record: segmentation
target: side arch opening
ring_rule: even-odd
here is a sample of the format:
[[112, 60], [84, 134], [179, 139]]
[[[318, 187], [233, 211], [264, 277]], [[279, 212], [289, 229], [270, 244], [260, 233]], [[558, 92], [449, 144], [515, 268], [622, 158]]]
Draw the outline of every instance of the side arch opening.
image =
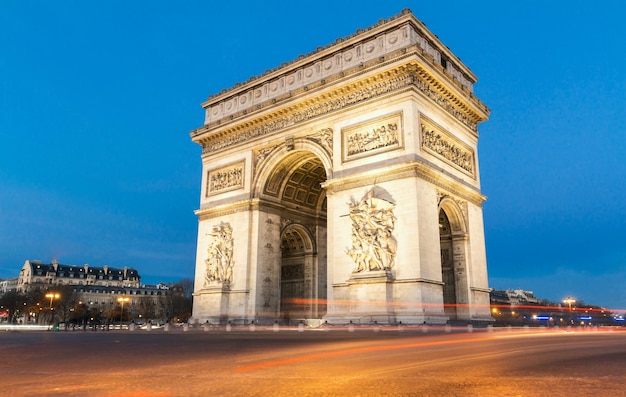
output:
[[466, 271], [466, 264], [465, 247], [467, 236], [465, 221], [463, 216], [456, 202], [449, 198], [444, 198], [441, 202], [439, 208], [439, 225], [442, 279], [443, 285], [443, 297], [444, 311], [451, 321], [459, 320], [463, 311], [462, 304], [467, 303], [467, 300], [463, 298], [467, 294]]

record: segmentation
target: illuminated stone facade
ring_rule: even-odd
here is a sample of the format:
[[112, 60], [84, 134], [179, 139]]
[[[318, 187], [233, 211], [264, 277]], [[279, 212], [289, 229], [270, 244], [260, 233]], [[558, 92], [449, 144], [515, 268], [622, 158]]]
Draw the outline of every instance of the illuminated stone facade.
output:
[[190, 133], [193, 141], [202, 146], [203, 178], [199, 217], [193, 320], [204, 322], [264, 322], [306, 320], [311, 323], [368, 323], [441, 324], [450, 321], [489, 321], [489, 297], [482, 214], [482, 196], [477, 154], [478, 124], [488, 119], [489, 109], [473, 95], [474, 74], [407, 9], [400, 14], [215, 95], [202, 105], [206, 112], [204, 125]]
[[28, 289], [32, 286], [43, 286], [43, 287], [60, 285], [81, 286], [92, 285], [106, 287], [140, 287], [140, 277], [137, 270], [128, 267], [120, 268], [113, 268], [106, 265], [101, 267], [90, 266], [86, 264], [82, 266], [63, 265], [54, 260], [48, 265], [37, 260], [27, 260], [22, 267], [18, 280], [18, 289], [23, 291]]
[[[167, 295], [171, 296], [168, 286], [163, 284], [155, 285], [143, 285], [140, 281], [140, 276], [137, 270], [129, 267], [117, 268], [106, 266], [91, 266], [87, 264], [79, 266], [61, 264], [56, 259], [47, 264], [39, 260], [26, 260], [15, 283], [15, 289], [21, 292], [33, 290], [40, 290], [46, 292], [61, 292], [61, 287], [65, 287], [64, 291], [72, 291], [72, 297], [65, 296], [64, 306], [58, 310], [61, 319], [65, 321], [70, 315], [69, 309], [80, 303], [84, 303], [88, 309], [95, 309], [102, 313], [110, 312], [120, 305], [119, 298], [127, 298], [125, 307], [130, 319], [137, 321], [154, 319], [162, 320], [168, 318], [168, 302]], [[47, 321], [42, 316], [39, 321]]]

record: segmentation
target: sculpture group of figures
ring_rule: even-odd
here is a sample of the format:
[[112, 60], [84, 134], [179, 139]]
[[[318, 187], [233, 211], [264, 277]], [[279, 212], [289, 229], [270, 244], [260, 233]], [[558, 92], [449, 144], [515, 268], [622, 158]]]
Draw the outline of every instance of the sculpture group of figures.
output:
[[205, 277], [205, 286], [214, 281], [223, 282], [231, 282], [233, 270], [233, 248], [234, 244], [232, 234], [232, 227], [227, 223], [222, 222], [218, 225], [214, 226], [212, 231], [209, 235], [213, 237], [208, 247], [208, 257], [205, 262], [207, 266], [207, 271]]
[[352, 155], [392, 145], [398, 143], [398, 127], [397, 123], [389, 123], [389, 124], [361, 133], [356, 133], [350, 136], [349, 136], [347, 144], [347, 154]]
[[393, 235], [396, 219], [393, 213], [394, 205], [388, 201], [374, 197], [370, 193], [358, 202], [348, 203], [350, 211], [349, 215], [352, 222], [352, 247], [346, 251], [353, 259], [356, 265], [354, 272], [389, 270], [393, 267], [397, 248], [397, 241]]

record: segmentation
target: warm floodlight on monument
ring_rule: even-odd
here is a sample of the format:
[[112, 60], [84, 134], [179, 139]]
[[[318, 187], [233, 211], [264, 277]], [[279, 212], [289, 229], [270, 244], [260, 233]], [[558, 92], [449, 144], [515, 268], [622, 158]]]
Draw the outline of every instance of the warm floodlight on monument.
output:
[[192, 321], [226, 324], [237, 321], [271, 324], [278, 320], [296, 319], [312, 326], [327, 324], [445, 324], [450, 321], [492, 323], [489, 294], [482, 207], [486, 197], [481, 193], [478, 154], [478, 125], [488, 119], [491, 110], [473, 94], [477, 76], [407, 9], [399, 14], [267, 72], [211, 96], [204, 103], [204, 125], [190, 132], [191, 140], [202, 147], [202, 164], [196, 264]]

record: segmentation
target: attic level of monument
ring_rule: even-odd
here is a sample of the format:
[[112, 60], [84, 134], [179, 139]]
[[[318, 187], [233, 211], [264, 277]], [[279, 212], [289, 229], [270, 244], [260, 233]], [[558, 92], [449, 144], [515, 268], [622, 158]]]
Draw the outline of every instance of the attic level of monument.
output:
[[473, 92], [473, 84], [477, 81], [477, 77], [433, 34], [426, 27], [423, 23], [415, 18], [409, 9], [405, 9], [400, 14], [379, 22], [365, 29], [360, 29], [356, 32], [344, 38], [339, 38], [333, 43], [318, 48], [309, 54], [303, 55], [290, 62], [286, 62], [276, 68], [267, 71], [260, 76], [252, 77], [247, 81], [223, 90], [219, 93], [210, 95], [207, 102], [203, 103], [204, 108], [210, 103], [220, 102], [225, 98], [237, 96], [252, 86], [259, 87], [268, 82], [275, 80], [277, 75], [288, 75], [295, 70], [310, 68], [318, 62], [325, 62], [324, 69], [331, 75], [333, 67], [327, 63], [338, 55], [343, 55], [343, 67], [348, 67], [374, 58], [379, 55], [375, 49], [378, 41], [387, 39], [392, 48], [400, 48], [406, 45], [408, 36], [412, 33], [411, 42], [416, 44], [445, 67], [451, 66], [450, 72], [460, 84]]
[[407, 9], [400, 14], [222, 92], [202, 104], [205, 111], [205, 125], [191, 132], [192, 141], [202, 146], [202, 177], [199, 207], [193, 321], [216, 323], [238, 322], [265, 323], [300, 321], [310, 324], [334, 323], [441, 324], [454, 321], [491, 322], [482, 208], [485, 197], [481, 194], [478, 152], [478, 124], [488, 119], [490, 110], [472, 93], [476, 76]]
[[[238, 122], [237, 130], [259, 128], [265, 133], [273, 127], [264, 127], [268, 123], [282, 127], [290, 122], [296, 123], [353, 105], [357, 99], [367, 98], [410, 86], [415, 87], [475, 132], [477, 124], [487, 119], [490, 110], [473, 94], [473, 84], [477, 79], [456, 57], [409, 12], [382, 22], [360, 34], [356, 34], [249, 81], [210, 98], [203, 106], [206, 113], [204, 126], [191, 132], [192, 139], [202, 145], [206, 151], [215, 150], [215, 145], [208, 142], [222, 139], [235, 131], [229, 125]], [[400, 83], [380, 85], [397, 79], [403, 79]], [[217, 129], [221, 130], [217, 135], [207, 134]], [[332, 106], [320, 108], [320, 102]]]
[[298, 93], [291, 93], [282, 98], [272, 100], [273, 109], [264, 109], [264, 105], [258, 105], [255, 113], [249, 113], [245, 110], [238, 114], [229, 116], [227, 120], [219, 120], [191, 132], [193, 140], [203, 146], [203, 153], [209, 153], [245, 141], [262, 137], [275, 131], [302, 123], [356, 105], [360, 102], [407, 89], [412, 89], [437, 103], [444, 110], [457, 119], [473, 133], [477, 135], [477, 124], [485, 120], [488, 115], [488, 109], [473, 106], [454, 94], [434, 78], [416, 62], [411, 62], [359, 80], [349, 82], [344, 86], [331, 88], [315, 96], [311, 94], [298, 96]]

